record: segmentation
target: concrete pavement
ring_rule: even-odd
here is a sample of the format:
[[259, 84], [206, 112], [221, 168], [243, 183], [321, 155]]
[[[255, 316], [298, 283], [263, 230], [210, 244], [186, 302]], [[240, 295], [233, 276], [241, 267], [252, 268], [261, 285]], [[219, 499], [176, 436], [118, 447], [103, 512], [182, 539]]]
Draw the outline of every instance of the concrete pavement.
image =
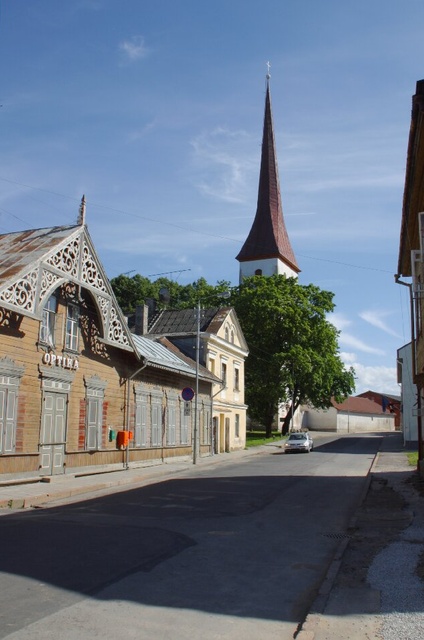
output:
[[[395, 543], [402, 531], [411, 526], [423, 527], [424, 518], [424, 497], [419, 495], [411, 482], [415, 469], [409, 465], [401, 434], [395, 433], [386, 436], [371, 468], [363, 500], [352, 520], [349, 530], [353, 532], [352, 538], [346, 537], [341, 543], [316, 600], [301, 629], [296, 640], [383, 640], [387, 637], [404, 637], [400, 628], [397, 636], [384, 636], [384, 620], [382, 602], [385, 590], [384, 581], [382, 589], [374, 589], [369, 582], [369, 570], [375, 558], [385, 546]], [[410, 573], [415, 574], [416, 567], [410, 567]], [[393, 585], [386, 582], [387, 589], [393, 589]], [[355, 573], [355, 566], [364, 565]], [[410, 611], [411, 619], [417, 612]], [[402, 591], [403, 585], [399, 583], [398, 588]]]

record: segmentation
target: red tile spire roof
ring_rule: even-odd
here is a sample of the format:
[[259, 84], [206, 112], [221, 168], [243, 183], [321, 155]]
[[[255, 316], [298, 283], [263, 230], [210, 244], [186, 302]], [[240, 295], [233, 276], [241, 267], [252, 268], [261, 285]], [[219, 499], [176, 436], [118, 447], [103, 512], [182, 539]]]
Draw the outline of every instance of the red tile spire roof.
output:
[[279, 179], [274, 136], [269, 83], [269, 73], [267, 79], [261, 162], [256, 215], [249, 234], [241, 250], [236, 258], [239, 262], [243, 262], [273, 258], [278, 258], [297, 273], [300, 271], [288, 236], [284, 221], [281, 201]]

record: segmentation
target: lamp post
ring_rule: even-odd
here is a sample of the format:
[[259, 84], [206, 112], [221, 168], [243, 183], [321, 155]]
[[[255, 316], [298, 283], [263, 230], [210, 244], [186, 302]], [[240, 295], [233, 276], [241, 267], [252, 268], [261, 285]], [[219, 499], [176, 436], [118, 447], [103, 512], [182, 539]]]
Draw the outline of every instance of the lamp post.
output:
[[199, 369], [200, 347], [200, 299], [197, 304], [196, 315], [196, 332], [195, 355], [195, 395], [194, 414], [193, 447], [193, 464], [197, 463], [198, 434], [198, 406], [199, 384]]

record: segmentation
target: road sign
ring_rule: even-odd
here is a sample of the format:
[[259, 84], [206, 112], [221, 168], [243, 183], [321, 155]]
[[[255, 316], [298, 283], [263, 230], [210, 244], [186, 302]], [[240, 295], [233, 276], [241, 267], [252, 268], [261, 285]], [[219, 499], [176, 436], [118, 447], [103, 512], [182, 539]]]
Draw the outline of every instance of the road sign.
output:
[[183, 389], [181, 393], [183, 400], [185, 400], [187, 402], [191, 401], [193, 398], [195, 394], [193, 389], [189, 387], [187, 387]]
[[184, 416], [188, 417], [189, 416], [191, 415], [191, 406], [190, 402], [186, 401], [184, 404]]

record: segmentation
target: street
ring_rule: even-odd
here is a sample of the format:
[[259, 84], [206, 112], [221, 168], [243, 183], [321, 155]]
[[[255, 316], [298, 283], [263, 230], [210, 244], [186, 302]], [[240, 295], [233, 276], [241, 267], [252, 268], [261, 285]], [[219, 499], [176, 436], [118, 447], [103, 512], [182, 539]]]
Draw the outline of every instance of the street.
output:
[[235, 462], [225, 453], [217, 464], [204, 469], [191, 467], [174, 479], [70, 504], [13, 513], [0, 517], [1, 556], [0, 561], [0, 637], [13, 639], [136, 638], [155, 640], [171, 637], [175, 640], [227, 638], [245, 640], [292, 638], [310, 607], [364, 489], [366, 476], [384, 435], [369, 434], [361, 436], [321, 436], [315, 439], [315, 450], [309, 454], [286, 455], [276, 446], [270, 446]]

